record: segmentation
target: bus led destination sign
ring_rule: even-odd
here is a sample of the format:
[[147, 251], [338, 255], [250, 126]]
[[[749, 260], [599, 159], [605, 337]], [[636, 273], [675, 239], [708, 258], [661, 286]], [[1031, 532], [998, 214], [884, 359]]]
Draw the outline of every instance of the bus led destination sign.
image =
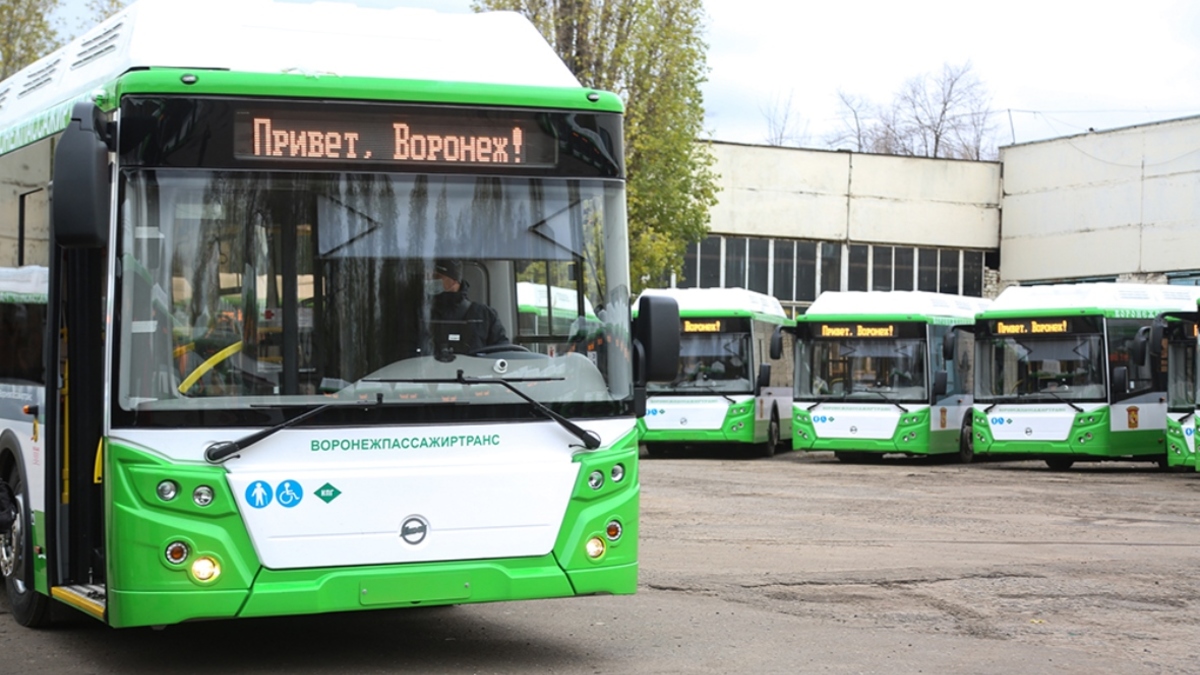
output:
[[715, 333], [721, 331], [721, 320], [701, 321], [683, 320], [683, 331], [691, 333]]
[[236, 158], [275, 161], [313, 161], [366, 162], [377, 164], [401, 164], [546, 168], [556, 166], [557, 142], [554, 136], [546, 132], [532, 115], [488, 113], [468, 110], [448, 115], [445, 110], [436, 115], [422, 110], [401, 108], [394, 111], [378, 112], [323, 110], [308, 112], [293, 110], [238, 110], [235, 116], [234, 153]]
[[882, 338], [897, 337], [897, 327], [893, 324], [821, 324], [818, 333], [818, 337]]
[[998, 320], [994, 322], [994, 328], [993, 332], [997, 335], [1055, 334], [1071, 332], [1068, 319], [1059, 319], [1057, 320], [1026, 320], [1014, 321]]

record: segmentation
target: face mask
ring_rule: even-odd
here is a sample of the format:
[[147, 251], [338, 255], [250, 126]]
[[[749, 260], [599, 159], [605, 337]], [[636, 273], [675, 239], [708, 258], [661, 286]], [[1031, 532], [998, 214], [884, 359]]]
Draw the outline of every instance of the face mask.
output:
[[433, 279], [427, 279], [425, 282], [424, 292], [427, 297], [433, 297], [445, 291], [443, 281], [439, 278], [435, 278]]

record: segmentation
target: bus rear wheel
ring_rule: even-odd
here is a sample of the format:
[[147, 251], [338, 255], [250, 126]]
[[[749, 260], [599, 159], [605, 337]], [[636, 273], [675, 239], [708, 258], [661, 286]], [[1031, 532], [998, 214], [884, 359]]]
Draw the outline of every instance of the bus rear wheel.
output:
[[1058, 458], [1049, 458], [1044, 461], [1051, 470], [1060, 471], [1069, 470], [1074, 463], [1074, 459]]
[[14, 467], [6, 482], [11, 491], [14, 512], [11, 526], [0, 535], [0, 570], [3, 574], [11, 611], [14, 618], [20, 625], [37, 628], [48, 625], [50, 621], [50, 608], [49, 599], [35, 590], [33, 577], [32, 550], [32, 538], [27, 493], [19, 469]]

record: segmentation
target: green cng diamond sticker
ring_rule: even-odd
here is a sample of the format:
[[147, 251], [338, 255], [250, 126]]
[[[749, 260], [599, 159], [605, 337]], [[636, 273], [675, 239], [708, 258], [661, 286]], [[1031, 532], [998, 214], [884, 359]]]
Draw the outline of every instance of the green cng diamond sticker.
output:
[[335, 487], [328, 483], [326, 483], [315, 491], [317, 497], [327, 503], [329, 503], [342, 493]]

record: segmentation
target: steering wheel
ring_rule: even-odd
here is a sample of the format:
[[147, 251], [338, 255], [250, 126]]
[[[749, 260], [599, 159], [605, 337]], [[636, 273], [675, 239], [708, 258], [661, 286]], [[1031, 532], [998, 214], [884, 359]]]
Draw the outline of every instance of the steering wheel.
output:
[[513, 343], [505, 343], [501, 344], [487, 345], [479, 349], [472, 350], [471, 355], [485, 355], [500, 352], [512, 351], [529, 352], [530, 350], [523, 346]]
[[202, 363], [179, 384], [178, 391], [182, 394], [186, 394], [202, 377], [210, 372], [214, 368], [221, 363], [242, 350], [243, 345], [243, 341], [239, 341], [226, 347], [210, 357]]

